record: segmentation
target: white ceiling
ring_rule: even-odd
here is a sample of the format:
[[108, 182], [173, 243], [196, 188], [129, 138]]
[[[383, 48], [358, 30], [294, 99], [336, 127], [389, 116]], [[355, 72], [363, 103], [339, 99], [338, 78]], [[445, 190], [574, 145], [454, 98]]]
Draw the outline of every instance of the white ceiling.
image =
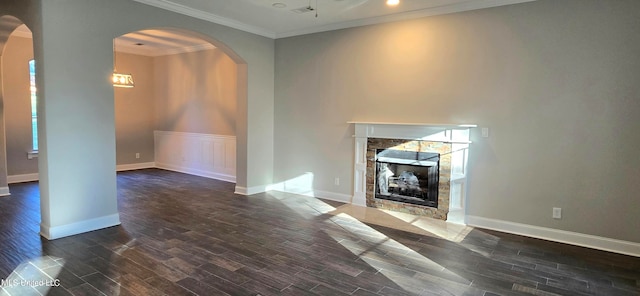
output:
[[115, 39], [116, 51], [148, 56], [158, 56], [211, 49], [216, 47], [200, 38], [191, 37], [179, 32], [175, 32], [168, 30], [142, 30], [123, 35]]
[[[386, 0], [132, 0], [150, 5], [228, 26], [245, 31], [272, 38], [280, 38], [345, 28], [400, 20], [458, 12], [519, 3], [528, 2], [536, 0], [401, 0], [398, 6], [390, 7], [385, 4]], [[292, 10], [304, 9], [310, 6], [314, 11], [303, 13], [297, 13]], [[283, 8], [273, 7], [276, 2], [287, 6]]]
[[[486, 8], [532, 1], [536, 0], [400, 0], [400, 4], [392, 8], [385, 4], [386, 0], [132, 0], [142, 3], [213, 22], [256, 34], [272, 38], [280, 38], [365, 25]], [[149, 56], [157, 56], [216, 48], [202, 39], [189, 37], [181, 33], [168, 30], [143, 30], [118, 37], [115, 42], [117, 51]], [[30, 38], [32, 32], [23, 24], [12, 34]], [[282, 8], [275, 7], [276, 2], [287, 6]], [[300, 13], [292, 11], [299, 9], [306, 12]]]

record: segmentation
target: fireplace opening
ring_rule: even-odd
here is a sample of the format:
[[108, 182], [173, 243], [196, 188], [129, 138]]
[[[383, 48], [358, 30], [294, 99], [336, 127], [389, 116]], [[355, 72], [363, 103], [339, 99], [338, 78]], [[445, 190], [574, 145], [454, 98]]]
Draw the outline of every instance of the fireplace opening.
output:
[[403, 151], [390, 149], [377, 149], [375, 161], [376, 168], [375, 181], [375, 198], [383, 199], [437, 208], [438, 202], [439, 170], [440, 153]]

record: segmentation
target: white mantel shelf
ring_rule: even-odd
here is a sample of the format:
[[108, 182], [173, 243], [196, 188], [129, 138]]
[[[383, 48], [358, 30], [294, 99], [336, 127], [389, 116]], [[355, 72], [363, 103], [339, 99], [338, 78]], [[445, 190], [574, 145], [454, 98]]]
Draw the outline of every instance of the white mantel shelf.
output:
[[469, 130], [478, 126], [474, 124], [454, 124], [448, 123], [444, 124], [424, 123], [377, 122], [351, 121], [346, 123], [355, 125], [355, 133], [354, 138], [389, 138], [413, 140], [429, 140], [433, 141], [451, 143], [470, 144], [469, 137]]
[[389, 122], [379, 122], [357, 121], [349, 121], [346, 123], [351, 124], [374, 125], [390, 125], [419, 126], [437, 128], [475, 128], [478, 126], [475, 124], [462, 124], [440, 123], [411, 123]]

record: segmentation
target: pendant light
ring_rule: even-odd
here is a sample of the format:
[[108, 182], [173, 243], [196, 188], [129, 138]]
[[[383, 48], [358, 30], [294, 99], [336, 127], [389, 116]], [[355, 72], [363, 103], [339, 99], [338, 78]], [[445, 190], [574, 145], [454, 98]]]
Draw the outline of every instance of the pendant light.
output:
[[134, 82], [132, 74], [130, 74], [118, 73], [116, 69], [116, 51], [115, 40], [114, 38], [113, 47], [113, 51], [114, 69], [112, 77], [112, 82], [114, 87], [131, 88], [135, 87], [134, 86]]

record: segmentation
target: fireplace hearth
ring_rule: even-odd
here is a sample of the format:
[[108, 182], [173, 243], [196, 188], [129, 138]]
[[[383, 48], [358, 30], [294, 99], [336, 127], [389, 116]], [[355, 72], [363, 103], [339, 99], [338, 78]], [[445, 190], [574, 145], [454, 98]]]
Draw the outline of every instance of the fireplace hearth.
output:
[[375, 161], [376, 166], [375, 191], [375, 198], [395, 201], [400, 202], [437, 208], [438, 202], [438, 193], [439, 171], [440, 153], [403, 151], [390, 149], [377, 149]]

